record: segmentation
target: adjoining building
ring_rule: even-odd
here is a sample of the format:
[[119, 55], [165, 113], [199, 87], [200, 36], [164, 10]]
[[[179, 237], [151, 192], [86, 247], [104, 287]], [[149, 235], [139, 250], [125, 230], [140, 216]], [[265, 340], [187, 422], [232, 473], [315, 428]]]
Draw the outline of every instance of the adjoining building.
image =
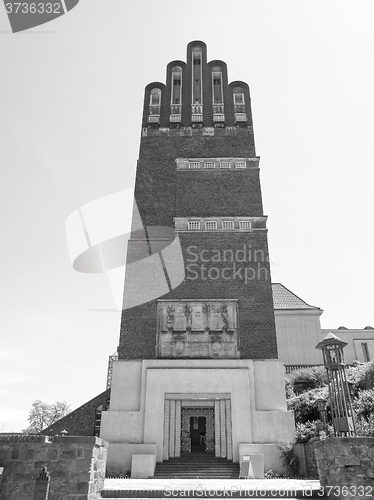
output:
[[356, 361], [363, 362], [374, 360], [374, 329], [370, 325], [360, 329], [349, 329], [343, 326], [336, 329], [321, 329], [320, 318], [324, 310], [308, 304], [280, 283], [273, 283], [272, 287], [273, 291], [274, 307], [279, 360], [283, 362], [288, 372], [300, 368], [324, 364], [321, 351], [314, 348], [330, 332], [347, 342], [344, 352], [346, 364], [351, 364]]

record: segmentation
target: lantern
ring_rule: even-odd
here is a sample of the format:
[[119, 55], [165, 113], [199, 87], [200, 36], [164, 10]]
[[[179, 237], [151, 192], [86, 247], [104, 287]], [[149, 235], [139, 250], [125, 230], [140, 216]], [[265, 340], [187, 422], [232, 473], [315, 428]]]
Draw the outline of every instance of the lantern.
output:
[[324, 340], [319, 343], [316, 348], [322, 350], [325, 368], [326, 368], [329, 388], [330, 402], [331, 411], [335, 436], [352, 436], [356, 435], [355, 425], [353, 420], [352, 407], [349, 386], [346, 377], [346, 373], [344, 360], [343, 349], [347, 344], [339, 338], [331, 333], [329, 333]]

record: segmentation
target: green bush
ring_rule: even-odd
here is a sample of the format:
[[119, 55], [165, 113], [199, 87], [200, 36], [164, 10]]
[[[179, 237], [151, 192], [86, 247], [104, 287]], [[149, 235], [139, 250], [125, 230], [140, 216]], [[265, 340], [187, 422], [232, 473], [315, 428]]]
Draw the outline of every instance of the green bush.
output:
[[286, 390], [292, 397], [292, 392], [295, 394], [300, 394], [300, 393], [325, 386], [327, 383], [327, 376], [325, 368], [322, 366], [317, 366], [319, 367], [314, 367], [296, 370], [287, 374], [286, 377]]
[[292, 397], [287, 400], [287, 406], [288, 410], [294, 411], [295, 417], [296, 422], [300, 423], [304, 423], [308, 421], [318, 420], [320, 416], [318, 409], [317, 400], [322, 397], [326, 399], [328, 398], [328, 387], [321, 387], [303, 393], [297, 396]]
[[374, 414], [371, 414], [367, 420], [363, 418], [360, 418], [356, 419], [356, 428], [357, 434], [358, 436], [369, 437], [374, 437]]
[[347, 373], [347, 377], [353, 384], [352, 393], [357, 396], [360, 391], [374, 389], [374, 361], [366, 363], [356, 362], [348, 368]]
[[369, 420], [370, 416], [374, 416], [374, 389], [364, 390], [359, 392], [357, 397], [352, 400], [353, 411], [356, 415], [358, 419], [362, 419]]
[[328, 425], [326, 430], [323, 426], [321, 420], [316, 420], [314, 421], [308, 421], [304, 423], [297, 423], [295, 430], [295, 438], [296, 442], [301, 443], [305, 443], [311, 440], [323, 440], [328, 437], [333, 435], [333, 426]]

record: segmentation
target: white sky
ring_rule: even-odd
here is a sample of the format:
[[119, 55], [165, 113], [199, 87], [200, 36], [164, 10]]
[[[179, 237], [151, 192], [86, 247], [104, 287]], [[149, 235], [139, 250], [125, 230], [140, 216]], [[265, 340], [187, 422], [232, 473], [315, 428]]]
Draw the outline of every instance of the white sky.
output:
[[185, 58], [187, 42], [198, 38], [208, 44], [208, 59], [223, 59], [228, 65], [230, 81], [243, 80], [250, 84], [257, 154], [262, 157], [260, 165], [265, 212], [268, 216], [269, 238], [273, 282], [279, 281], [309, 303], [323, 308], [322, 328], [350, 327], [359, 328], [374, 324], [371, 289], [374, 276], [373, 259], [373, 222], [374, 20], [373, 0], [238, 0], [234, 2], [218, 0], [161, 1], [81, 0], [76, 8], [55, 21], [26, 32], [12, 35], [4, 7], [0, 6], [0, 91], [1, 253], [0, 432], [18, 431], [27, 426], [28, 412], [35, 398], [47, 401], [66, 400], [75, 408], [106, 389], [107, 356], [117, 350], [120, 313], [88, 311], [113, 307], [110, 291], [103, 276], [77, 273], [72, 268], [66, 246], [65, 221], [69, 214], [88, 202], [133, 185], [138, 150], [144, 86], [152, 81], [164, 81], [167, 62]]

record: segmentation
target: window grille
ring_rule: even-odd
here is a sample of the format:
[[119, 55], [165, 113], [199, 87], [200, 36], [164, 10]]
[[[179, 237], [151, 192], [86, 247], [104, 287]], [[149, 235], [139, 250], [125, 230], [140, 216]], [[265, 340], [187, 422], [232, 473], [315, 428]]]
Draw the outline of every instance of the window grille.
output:
[[243, 122], [247, 121], [247, 117], [246, 113], [235, 113], [235, 121], [238, 122]]
[[240, 168], [238, 169], [242, 168], [240, 169], [246, 168], [246, 162], [244, 161], [237, 161], [239, 162], [235, 162], [235, 168]]
[[204, 168], [210, 169], [215, 168], [215, 162], [204, 162]]
[[170, 113], [173, 114], [180, 114], [182, 110], [182, 105], [178, 104], [172, 104], [170, 108]]
[[200, 163], [198, 162], [189, 162], [189, 168], [194, 169], [196, 169], [200, 167]]
[[171, 114], [170, 117], [170, 122], [181, 122], [181, 114]]
[[234, 221], [223, 221], [222, 224], [222, 229], [225, 230], [233, 230], [234, 228]]
[[188, 230], [200, 230], [200, 222], [198, 221], [188, 221]]
[[214, 113], [213, 116], [213, 121], [216, 122], [224, 122], [225, 120], [225, 115], [222, 113]]
[[201, 114], [193, 114], [192, 117], [192, 122], [202, 122], [203, 120], [203, 115]]
[[231, 167], [231, 166], [230, 162], [226, 161], [224, 162], [220, 162], [220, 168], [226, 169]]
[[224, 110], [224, 105], [222, 104], [214, 104], [213, 107], [213, 113], [216, 114], [216, 113], [219, 114], [223, 114]]
[[239, 228], [242, 230], [250, 230], [251, 228], [251, 221], [239, 221]]
[[205, 224], [205, 229], [208, 230], [216, 230], [217, 228], [217, 222], [215, 221], [206, 221]]
[[160, 119], [160, 115], [150, 115], [148, 118], [148, 122], [151, 123], [159, 123]]
[[192, 107], [192, 114], [202, 114], [203, 112], [203, 105], [199, 104], [193, 104]]
[[50, 475], [48, 471], [47, 467], [43, 467], [39, 475], [35, 479], [33, 495], [32, 500], [48, 500], [49, 496], [50, 488]]
[[102, 404], [101, 404], [96, 407], [95, 414], [94, 433], [95, 436], [99, 436], [100, 435], [101, 421], [103, 406]]

